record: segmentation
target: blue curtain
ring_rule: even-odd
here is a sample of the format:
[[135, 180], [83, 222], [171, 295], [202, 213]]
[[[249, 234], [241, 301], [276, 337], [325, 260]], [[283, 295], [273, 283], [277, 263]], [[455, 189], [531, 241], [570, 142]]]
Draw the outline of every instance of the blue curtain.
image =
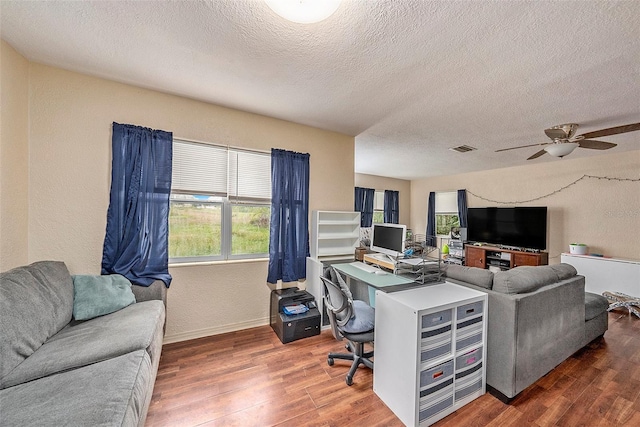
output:
[[428, 200], [427, 221], [426, 238], [426, 244], [429, 246], [436, 247], [437, 245], [436, 229], [435, 224], [435, 192], [430, 192]]
[[268, 283], [275, 283], [279, 280], [286, 282], [296, 281], [306, 277], [306, 258], [309, 254], [308, 208], [309, 202], [309, 154], [298, 153], [277, 149], [271, 150], [272, 196], [269, 250]]
[[371, 227], [373, 220], [373, 211], [374, 203], [375, 189], [355, 187], [354, 210], [361, 213], [361, 227]]
[[110, 202], [107, 214], [107, 225], [103, 249], [102, 274], [121, 274], [137, 285], [148, 286], [156, 280], [162, 280], [168, 288], [172, 279], [168, 271], [168, 218], [172, 171], [172, 133], [129, 125], [114, 123], [112, 133], [112, 170]]
[[457, 191], [457, 198], [458, 212], [460, 227], [465, 229], [467, 226], [467, 204], [466, 189], [462, 189]]
[[384, 222], [388, 223], [399, 224], [399, 192], [391, 190], [385, 190], [384, 195]]

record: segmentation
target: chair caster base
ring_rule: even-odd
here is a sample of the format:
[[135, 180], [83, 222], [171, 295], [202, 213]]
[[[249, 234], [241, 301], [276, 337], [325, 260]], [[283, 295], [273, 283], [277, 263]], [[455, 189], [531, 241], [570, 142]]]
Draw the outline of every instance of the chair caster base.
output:
[[334, 360], [333, 358], [329, 358], [328, 357], [327, 362], [329, 366], [333, 366], [334, 364]]

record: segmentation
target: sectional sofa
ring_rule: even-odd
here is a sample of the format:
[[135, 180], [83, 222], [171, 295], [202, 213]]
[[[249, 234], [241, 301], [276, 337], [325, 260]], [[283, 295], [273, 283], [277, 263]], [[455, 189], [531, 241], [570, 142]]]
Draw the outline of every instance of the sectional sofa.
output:
[[166, 290], [162, 282], [156, 282], [148, 289], [129, 284], [132, 301], [125, 307], [108, 314], [85, 320], [74, 319], [74, 281], [63, 262], [43, 261], [0, 274], [0, 426], [140, 426], [144, 424], [150, 403], [160, 358], [165, 318], [165, 304]]
[[488, 323], [486, 380], [490, 390], [504, 401], [508, 401], [549, 372], [567, 358], [593, 340], [602, 336], [608, 328], [608, 301], [603, 296], [585, 292], [585, 278], [577, 274], [573, 266], [565, 264], [531, 267], [525, 266], [494, 273], [488, 270], [451, 264], [446, 266], [446, 280], [488, 293]]

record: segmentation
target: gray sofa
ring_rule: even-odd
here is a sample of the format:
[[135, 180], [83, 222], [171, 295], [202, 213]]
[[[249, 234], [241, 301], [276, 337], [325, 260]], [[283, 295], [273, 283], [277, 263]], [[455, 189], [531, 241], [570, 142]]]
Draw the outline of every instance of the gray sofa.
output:
[[567, 264], [547, 265], [549, 266], [529, 267], [525, 266], [495, 273], [483, 269], [453, 265], [447, 265], [445, 274], [449, 282], [456, 283], [488, 293], [487, 356], [486, 372], [489, 389], [498, 392], [498, 397], [506, 401], [512, 398], [546, 374], [575, 352], [596, 338], [602, 336], [608, 328], [607, 301], [603, 296], [585, 292], [585, 278], [577, 274], [573, 266]]
[[72, 320], [74, 300], [74, 282], [63, 262], [43, 261], [0, 274], [0, 426], [130, 426], [143, 425], [149, 408], [161, 352], [165, 315], [166, 287], [159, 281], [148, 288], [131, 286], [137, 302], [115, 312], [83, 321]]

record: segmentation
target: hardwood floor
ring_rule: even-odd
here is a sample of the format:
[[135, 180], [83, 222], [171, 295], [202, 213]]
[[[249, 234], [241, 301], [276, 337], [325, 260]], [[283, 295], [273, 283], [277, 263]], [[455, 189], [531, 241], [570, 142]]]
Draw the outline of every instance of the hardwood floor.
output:
[[[351, 387], [346, 386], [344, 379], [349, 363], [337, 361], [333, 367], [327, 366], [326, 357], [330, 351], [342, 351], [344, 344], [334, 340], [328, 330], [320, 335], [283, 345], [269, 326], [251, 329], [164, 346], [153, 396], [147, 419], [147, 426], [397, 426], [403, 425], [372, 390], [373, 377], [371, 369], [358, 369]], [[640, 319], [626, 315], [622, 310], [609, 313], [609, 329], [603, 340], [597, 340], [579, 351], [519, 395], [508, 406], [488, 393], [433, 425], [439, 426], [640, 426]]]

